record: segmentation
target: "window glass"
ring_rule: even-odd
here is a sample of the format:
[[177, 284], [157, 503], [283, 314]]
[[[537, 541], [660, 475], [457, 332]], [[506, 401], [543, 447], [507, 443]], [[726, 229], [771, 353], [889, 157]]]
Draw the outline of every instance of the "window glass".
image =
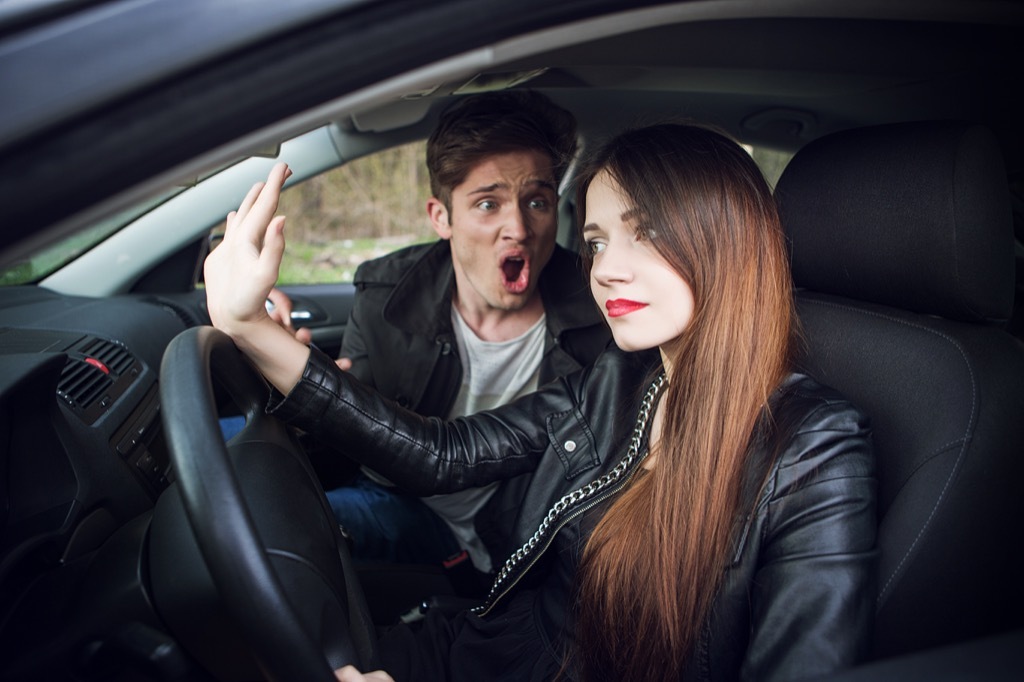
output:
[[29, 284], [37, 282], [56, 271], [79, 256], [100, 243], [142, 215], [183, 190], [176, 186], [171, 191], [101, 221], [87, 229], [73, 232], [69, 235], [39, 249], [22, 260], [0, 269], [0, 286]]
[[789, 151], [779, 150], [761, 147], [753, 147], [745, 145], [754, 160], [760, 168], [771, 188], [774, 189], [784, 169], [795, 153]]
[[425, 163], [425, 142], [421, 141], [386, 150], [360, 159], [291, 187], [283, 192], [278, 213], [287, 216], [286, 229], [287, 246], [279, 277], [279, 284], [351, 282], [357, 266], [365, 260], [380, 256], [408, 245], [437, 239], [426, 214], [426, 202], [431, 194]]
[[[286, 231], [287, 246], [279, 275], [281, 285], [351, 282], [359, 264], [409, 245], [432, 241], [437, 238], [426, 215], [426, 202], [430, 196], [429, 181], [425, 165], [425, 141], [419, 141], [367, 156], [288, 188], [282, 194], [278, 213], [287, 216]], [[793, 153], [784, 151], [747, 147], [773, 188]], [[223, 225], [214, 232], [223, 232]]]

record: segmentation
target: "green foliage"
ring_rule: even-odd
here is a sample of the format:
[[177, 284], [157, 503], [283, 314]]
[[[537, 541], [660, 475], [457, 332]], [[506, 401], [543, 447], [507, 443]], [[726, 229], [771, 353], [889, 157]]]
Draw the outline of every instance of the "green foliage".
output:
[[356, 267], [364, 260], [382, 255], [408, 244], [424, 242], [436, 238], [426, 214], [426, 203], [430, 195], [428, 178], [424, 162], [425, 142], [415, 142], [362, 158], [290, 188], [282, 194], [279, 212], [287, 216], [286, 231], [287, 247], [279, 279], [281, 284], [351, 281]]
[[408, 245], [434, 240], [437, 236], [432, 233], [419, 238], [414, 235], [406, 235], [379, 239], [367, 238], [351, 240], [347, 239], [321, 243], [297, 242], [289, 238], [279, 273], [279, 284], [323, 283], [328, 282], [352, 282], [357, 266], [364, 261], [381, 256]]

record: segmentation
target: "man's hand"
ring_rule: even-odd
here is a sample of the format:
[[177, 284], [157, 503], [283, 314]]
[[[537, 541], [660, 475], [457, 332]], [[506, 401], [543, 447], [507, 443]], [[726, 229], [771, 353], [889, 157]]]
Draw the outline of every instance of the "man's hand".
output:
[[[290, 298], [282, 291], [275, 287], [268, 293], [268, 299], [272, 306], [268, 313], [270, 318], [274, 320], [284, 328], [294, 335], [297, 340], [305, 345], [309, 345], [312, 340], [312, 332], [307, 328], [294, 329], [291, 323], [291, 313], [293, 309], [293, 304]], [[344, 371], [350, 370], [353, 362], [348, 358], [342, 357], [335, 360], [335, 364]]]
[[307, 346], [312, 340], [312, 332], [307, 328], [301, 328], [295, 329], [292, 324], [291, 315], [293, 308], [293, 301], [283, 292], [275, 287], [268, 293], [267, 300], [272, 304], [268, 313], [271, 318], [295, 336], [298, 341]]
[[354, 666], [346, 666], [335, 671], [336, 678], [341, 682], [394, 682], [393, 678], [384, 671], [375, 671], [364, 674], [359, 672]]

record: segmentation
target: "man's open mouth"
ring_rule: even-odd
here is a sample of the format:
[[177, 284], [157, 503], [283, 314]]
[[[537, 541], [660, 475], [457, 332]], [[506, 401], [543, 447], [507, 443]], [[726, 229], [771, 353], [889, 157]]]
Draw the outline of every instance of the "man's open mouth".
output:
[[503, 283], [507, 291], [514, 293], [521, 293], [526, 290], [529, 278], [529, 269], [526, 259], [518, 255], [510, 255], [502, 259], [500, 266], [503, 279]]

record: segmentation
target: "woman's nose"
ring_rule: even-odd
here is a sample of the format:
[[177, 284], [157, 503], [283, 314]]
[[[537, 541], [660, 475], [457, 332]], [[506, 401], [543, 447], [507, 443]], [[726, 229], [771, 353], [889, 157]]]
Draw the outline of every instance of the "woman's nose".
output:
[[608, 243], [602, 251], [594, 255], [591, 273], [593, 278], [599, 283], [605, 285], [613, 283], [631, 281], [633, 276], [632, 265], [629, 260], [627, 251]]

